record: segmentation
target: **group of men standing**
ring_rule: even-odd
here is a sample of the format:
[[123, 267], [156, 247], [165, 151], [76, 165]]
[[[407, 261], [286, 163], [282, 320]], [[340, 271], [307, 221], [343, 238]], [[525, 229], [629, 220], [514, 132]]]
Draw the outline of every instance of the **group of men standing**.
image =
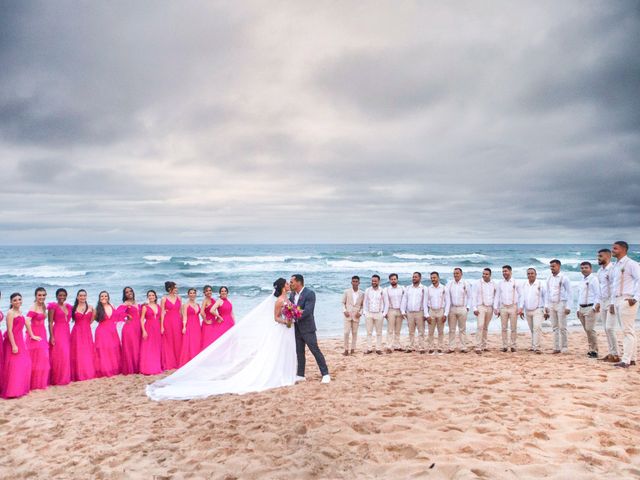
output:
[[[541, 354], [542, 322], [550, 318], [553, 331], [553, 354], [568, 353], [567, 317], [571, 311], [574, 298], [570, 281], [561, 271], [561, 260], [551, 260], [550, 265], [551, 275], [544, 281], [537, 279], [536, 268], [527, 268], [527, 280], [519, 284], [512, 276], [512, 266], [502, 266], [502, 281], [494, 282], [490, 268], [484, 268], [481, 279], [472, 284], [464, 279], [461, 267], [453, 270], [453, 280], [445, 285], [441, 284], [439, 272], [430, 272], [431, 285], [423, 286], [421, 272], [413, 272], [411, 285], [403, 287], [398, 284], [398, 274], [389, 274], [389, 287], [380, 287], [380, 276], [376, 274], [371, 277], [371, 286], [364, 291], [360, 289], [360, 278], [353, 275], [350, 288], [345, 291], [342, 299], [344, 319], [344, 356], [355, 353], [360, 317], [365, 316], [367, 334], [365, 354], [383, 354], [382, 324], [387, 320], [386, 352], [400, 351], [426, 353], [453, 353], [459, 345], [460, 352], [470, 351], [466, 330], [467, 317], [470, 310], [477, 318], [475, 350], [479, 355], [487, 351], [487, 334], [490, 321], [495, 316], [501, 318], [502, 352], [515, 352], [517, 348], [517, 318], [526, 319], [531, 335], [530, 351]], [[598, 251], [597, 257], [600, 268], [594, 275], [592, 263], [585, 261], [580, 264], [582, 278], [579, 286], [575, 308], [587, 336], [588, 349], [587, 357], [599, 358], [596, 328], [597, 317], [601, 317], [607, 337], [608, 354], [599, 359], [625, 369], [637, 362], [637, 342], [635, 324], [640, 298], [640, 265], [627, 256], [629, 245], [623, 241], [617, 241], [610, 249], [604, 248]], [[400, 332], [405, 318], [408, 325], [408, 344], [403, 348], [400, 342]], [[623, 330], [624, 336], [622, 352], [619, 347], [616, 332], [619, 327]], [[448, 342], [445, 350], [444, 323], [448, 324]], [[612, 264], [612, 256], [618, 260]]]

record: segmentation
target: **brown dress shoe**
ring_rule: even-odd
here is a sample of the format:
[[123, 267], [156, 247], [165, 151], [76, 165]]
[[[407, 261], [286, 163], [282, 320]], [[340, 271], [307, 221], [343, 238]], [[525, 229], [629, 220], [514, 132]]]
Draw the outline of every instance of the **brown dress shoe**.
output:
[[425, 350], [420, 350], [419, 353], [421, 354], [425, 354], [426, 353]]
[[555, 350], [554, 349], [553, 354], [559, 354], [562, 352], [559, 350]]
[[511, 347], [511, 352], [516, 352], [516, 349], [513, 347]]
[[605, 361], [608, 363], [617, 363], [621, 361], [621, 359], [620, 357], [615, 355], [611, 355], [609, 359]]
[[481, 355], [482, 353], [482, 351], [480, 350], [475, 350], [476, 354]]
[[636, 366], [636, 361], [632, 360], [629, 365], [632, 366]]
[[366, 355], [374, 353], [370, 350], [366, 350], [364, 353]]
[[348, 356], [349, 354], [348, 350], [344, 350], [343, 354], [341, 355], [345, 356]]
[[380, 350], [376, 350], [376, 351], [375, 353], [379, 355], [381, 355], [384, 353]]
[[388, 347], [385, 351], [386, 353], [391, 354], [393, 351], [389, 348]]
[[353, 355], [355, 352], [354, 348], [353, 350], [352, 348], [350, 351], [350, 355], [351, 353]]
[[605, 362], [609, 360], [612, 356], [611, 354], [607, 354], [606, 356], [599, 358], [598, 357], [598, 361], [605, 361]]

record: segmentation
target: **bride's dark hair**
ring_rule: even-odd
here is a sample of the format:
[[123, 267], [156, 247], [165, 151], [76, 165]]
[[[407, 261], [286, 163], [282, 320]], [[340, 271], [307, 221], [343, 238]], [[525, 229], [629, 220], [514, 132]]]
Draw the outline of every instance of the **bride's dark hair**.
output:
[[280, 297], [284, 288], [286, 281], [284, 278], [278, 278], [273, 284], [275, 290], [274, 291], [274, 296], [276, 297]]

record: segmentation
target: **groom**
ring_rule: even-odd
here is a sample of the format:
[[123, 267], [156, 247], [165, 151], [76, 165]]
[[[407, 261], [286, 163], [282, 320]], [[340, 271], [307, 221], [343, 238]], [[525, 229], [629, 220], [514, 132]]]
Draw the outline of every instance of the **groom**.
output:
[[305, 370], [305, 346], [308, 346], [316, 361], [319, 367], [322, 377], [321, 383], [329, 383], [331, 380], [324, 357], [318, 346], [316, 335], [316, 327], [314, 319], [315, 297], [315, 293], [311, 290], [304, 287], [304, 278], [301, 274], [296, 274], [291, 277], [290, 284], [291, 288], [290, 301], [294, 304], [300, 307], [303, 311], [302, 316], [295, 322], [295, 333], [297, 360], [297, 373], [296, 382], [305, 380], [304, 374]]

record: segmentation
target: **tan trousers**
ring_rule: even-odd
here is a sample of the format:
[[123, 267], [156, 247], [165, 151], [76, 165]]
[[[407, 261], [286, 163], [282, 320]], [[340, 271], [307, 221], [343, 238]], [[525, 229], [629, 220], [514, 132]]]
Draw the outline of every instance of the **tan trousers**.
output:
[[635, 327], [635, 320], [637, 315], [639, 302], [637, 302], [632, 306], [629, 305], [627, 299], [621, 297], [616, 300], [615, 311], [624, 333], [623, 346], [623, 352], [622, 361], [628, 365], [631, 361], [637, 361], [637, 339]]
[[376, 350], [382, 350], [382, 341], [383, 319], [383, 313], [369, 313], [366, 317], [367, 343], [367, 350], [370, 351], [372, 350], [373, 340], [372, 335], [374, 328], [376, 333]]
[[618, 344], [616, 330], [619, 325], [617, 315], [609, 313], [609, 308], [610, 302], [606, 301], [601, 306], [600, 315], [607, 339], [608, 347], [608, 354], [616, 356], [620, 356], [621, 349]]
[[531, 339], [531, 346], [534, 351], [538, 351], [541, 350], [542, 329], [542, 325], [544, 318], [544, 312], [543, 308], [539, 308], [531, 311], [525, 311], [525, 316], [532, 336]]
[[444, 350], [444, 327], [445, 321], [444, 312], [444, 308], [435, 309], [431, 308], [428, 311], [428, 315], [431, 319], [431, 323], [428, 324], [428, 329], [427, 348], [430, 350], [434, 350], [434, 335], [436, 328], [438, 332], [437, 349], [440, 351]]
[[568, 353], [568, 341], [567, 320], [567, 316], [565, 313], [565, 302], [559, 302], [555, 303], [550, 303], [549, 311], [554, 337], [554, 350], [564, 353]]
[[487, 348], [487, 341], [488, 327], [493, 315], [493, 310], [492, 306], [481, 305], [477, 307], [479, 314], [477, 318], [476, 348], [478, 350], [483, 350]]
[[581, 318], [579, 318], [587, 336], [589, 352], [598, 352], [597, 338], [597, 334], [595, 329], [596, 323], [596, 313], [592, 307], [580, 307]]
[[[344, 317], [344, 350], [355, 350], [357, 341], [359, 322], [360, 324], [360, 318], [356, 318], [356, 314], [358, 313], [359, 309], [355, 309], [350, 311], [349, 310], [350, 318]], [[350, 343], [350, 336], [351, 338], [351, 346]]]
[[[502, 344], [503, 348], [516, 348], [517, 332], [517, 305], [512, 305], [508, 306], [502, 306], [500, 309], [500, 314], [502, 333]], [[509, 327], [511, 331], [509, 339], [508, 331]]]
[[408, 325], [409, 333], [409, 343], [408, 350], [415, 350], [415, 330], [417, 329], [418, 333], [418, 337], [417, 346], [420, 351], [424, 351], [425, 347], [424, 336], [425, 338], [425, 325], [424, 314], [423, 310], [418, 312], [407, 312]]
[[392, 349], [400, 349], [400, 335], [402, 324], [403, 317], [399, 309], [395, 309], [389, 308], [387, 316], [387, 348]]
[[456, 326], [459, 332], [459, 342], [462, 351], [467, 349], [466, 325], [468, 310], [465, 306], [460, 307], [452, 306], [450, 308], [448, 321], [449, 329], [449, 343], [448, 347], [450, 351], [455, 350], [455, 346]]

